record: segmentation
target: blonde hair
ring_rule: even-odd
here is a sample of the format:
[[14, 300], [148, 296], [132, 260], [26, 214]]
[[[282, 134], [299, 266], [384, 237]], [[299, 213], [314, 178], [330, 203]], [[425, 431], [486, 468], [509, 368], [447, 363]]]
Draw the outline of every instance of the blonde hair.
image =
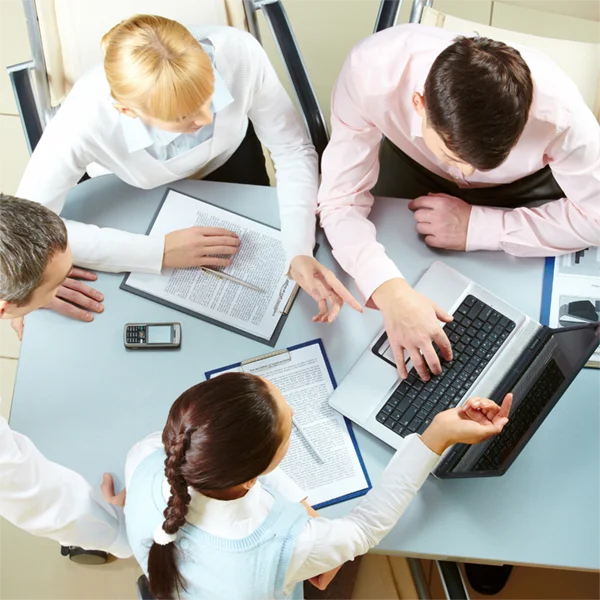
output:
[[193, 36], [185, 27], [175, 21], [160, 16], [148, 15], [136, 15], [119, 23], [103, 36], [104, 68], [113, 98], [129, 108], [137, 109], [154, 118], [166, 121], [174, 121], [185, 116], [196, 114], [212, 95], [214, 90], [214, 76], [210, 58]]

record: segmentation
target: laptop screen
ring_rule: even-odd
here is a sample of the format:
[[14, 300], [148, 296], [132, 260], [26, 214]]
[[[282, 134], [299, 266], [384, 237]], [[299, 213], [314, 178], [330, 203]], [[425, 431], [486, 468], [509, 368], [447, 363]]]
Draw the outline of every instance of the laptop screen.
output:
[[577, 326], [553, 330], [553, 336], [555, 340], [572, 369], [577, 373], [583, 366], [594, 352], [598, 344], [600, 337], [600, 324], [597, 323], [589, 325]]
[[477, 451], [476, 447], [470, 447], [447, 476], [501, 475], [512, 463], [572, 381], [588, 360], [600, 343], [600, 324], [596, 323], [551, 330], [546, 342], [538, 351], [538, 359], [533, 378], [531, 370], [534, 366], [524, 372], [521, 378], [515, 385], [515, 391], [525, 381], [529, 381], [518, 404], [512, 409], [509, 422], [500, 434], [479, 446], [485, 446], [485, 452]]

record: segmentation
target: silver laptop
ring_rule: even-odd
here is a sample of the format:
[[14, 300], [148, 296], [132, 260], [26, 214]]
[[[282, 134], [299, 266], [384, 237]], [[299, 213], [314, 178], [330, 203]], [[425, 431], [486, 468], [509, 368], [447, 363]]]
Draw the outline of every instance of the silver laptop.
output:
[[597, 347], [600, 327], [595, 323], [557, 330], [544, 327], [518, 310], [443, 263], [435, 261], [414, 288], [431, 299], [455, 317], [454, 321], [443, 327], [453, 346], [453, 360], [449, 363], [440, 358], [443, 372], [424, 383], [419, 379], [409, 359], [407, 363], [408, 377], [403, 383], [399, 378], [385, 330], [375, 337], [330, 398], [331, 406], [394, 448], [400, 448], [404, 437], [412, 433], [422, 433], [438, 412], [460, 405], [473, 396], [489, 397], [499, 402], [507, 391], [514, 391], [511, 420], [499, 437], [510, 445], [510, 450], [497, 448], [498, 442], [486, 453], [488, 442], [473, 447], [458, 445], [448, 450], [434, 474], [445, 477], [468, 477], [503, 474], [546, 415]]

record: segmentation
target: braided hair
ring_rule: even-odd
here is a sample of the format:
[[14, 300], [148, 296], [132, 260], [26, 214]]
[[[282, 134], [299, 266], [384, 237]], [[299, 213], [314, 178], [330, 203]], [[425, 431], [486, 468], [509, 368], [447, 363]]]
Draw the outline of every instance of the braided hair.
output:
[[165, 543], [152, 543], [148, 558], [148, 571], [150, 588], [154, 596], [160, 599], [172, 598], [185, 589], [185, 583], [178, 566], [179, 554], [174, 537], [185, 523], [191, 497], [187, 487], [200, 491], [226, 490], [250, 481], [266, 471], [282, 442], [281, 420], [276, 402], [264, 380], [253, 375], [242, 373], [229, 373], [201, 383], [184, 392], [172, 406], [162, 438], [166, 454], [165, 475], [170, 487], [170, 496], [163, 514], [162, 532], [166, 535]]

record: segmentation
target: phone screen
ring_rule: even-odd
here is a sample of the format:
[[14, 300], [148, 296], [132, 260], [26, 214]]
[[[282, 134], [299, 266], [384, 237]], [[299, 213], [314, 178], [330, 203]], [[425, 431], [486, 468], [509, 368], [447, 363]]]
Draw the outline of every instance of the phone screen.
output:
[[172, 326], [168, 325], [151, 325], [147, 327], [147, 334], [146, 338], [148, 344], [164, 344], [172, 342], [172, 338], [171, 334]]

